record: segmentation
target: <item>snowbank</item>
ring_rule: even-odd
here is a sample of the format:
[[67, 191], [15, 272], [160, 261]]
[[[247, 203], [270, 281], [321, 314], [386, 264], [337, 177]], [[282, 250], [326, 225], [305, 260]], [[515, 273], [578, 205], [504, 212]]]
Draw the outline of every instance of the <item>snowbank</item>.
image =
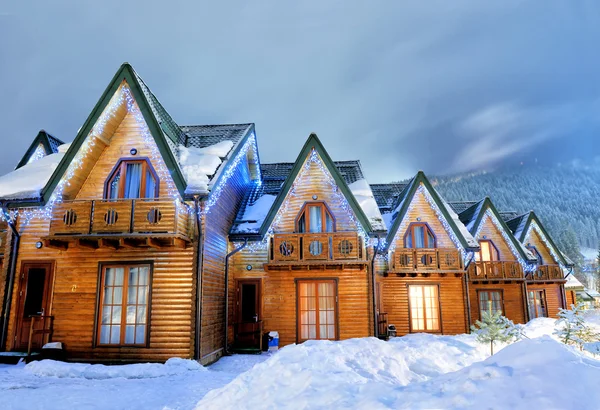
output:
[[25, 366], [25, 371], [37, 376], [65, 378], [102, 379], [122, 378], [131, 379], [138, 379], [162, 377], [177, 375], [191, 371], [207, 371], [204, 367], [195, 361], [176, 358], [170, 358], [165, 364], [153, 363], [108, 366], [100, 364], [68, 363], [51, 360], [34, 361]]
[[[352, 339], [338, 342], [314, 341], [284, 347], [274, 356], [238, 377], [228, 385], [208, 393], [197, 405], [197, 409], [237, 408], [241, 409], [284, 408], [298, 409], [353, 408], [361, 409], [400, 408], [497, 408], [501, 409], [518, 408], [595, 408], [600, 399], [600, 391], [596, 387], [600, 371], [600, 362], [558, 342], [550, 336], [555, 328], [555, 319], [539, 318], [525, 325], [524, 332], [528, 339], [506, 346], [498, 344], [496, 355], [489, 357], [489, 346], [477, 343], [474, 335], [440, 336], [425, 334], [414, 334], [384, 342], [374, 338]], [[568, 380], [579, 380], [576, 387], [572, 383], [564, 384]]]
[[0, 198], [7, 199], [35, 199], [39, 198], [41, 191], [47, 183], [64, 156], [66, 150], [57, 153], [48, 155], [25, 165], [7, 174], [0, 177]]
[[188, 185], [186, 192], [207, 192], [210, 179], [216, 172], [222, 162], [222, 158], [226, 157], [233, 146], [233, 141], [226, 140], [204, 148], [186, 147], [182, 145], [179, 146], [179, 160], [183, 174]]
[[369, 220], [374, 230], [382, 231], [386, 230], [386, 226], [372, 192], [371, 188], [365, 179], [360, 179], [351, 184], [347, 185]]

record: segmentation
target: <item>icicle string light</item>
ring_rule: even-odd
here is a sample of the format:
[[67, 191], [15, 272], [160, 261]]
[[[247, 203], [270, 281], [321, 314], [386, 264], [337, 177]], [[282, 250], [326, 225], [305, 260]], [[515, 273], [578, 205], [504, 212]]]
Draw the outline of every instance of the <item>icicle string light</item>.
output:
[[27, 162], [27, 164], [33, 163], [34, 162], [46, 156], [46, 152], [44, 147], [42, 143], [40, 143], [30, 157]]
[[75, 174], [83, 165], [87, 156], [96, 144], [97, 136], [102, 135], [108, 122], [114, 118], [120, 107], [125, 104], [129, 113], [133, 114], [144, 141], [150, 149], [150, 157], [159, 177], [161, 182], [165, 183], [168, 195], [175, 201], [179, 211], [184, 212], [190, 212], [190, 207], [183, 202], [167, 167], [142, 114], [128, 86], [124, 83], [113, 96], [107, 106], [72, 160], [47, 203], [44, 207], [33, 209], [23, 209], [11, 211], [22, 218], [24, 225], [28, 224], [31, 219], [36, 218], [51, 219], [53, 206], [62, 201], [64, 189], [69, 186], [71, 181]]
[[546, 246], [557, 263], [560, 264], [562, 259], [556, 252], [555, 248], [551, 244], [548, 239], [544, 234], [542, 230], [538, 225], [535, 220], [532, 220], [525, 236], [524, 243], [528, 243], [531, 240], [530, 235], [534, 229], [538, 234]]
[[484, 226], [488, 219], [490, 219], [495, 227], [496, 227], [503, 237], [506, 243], [517, 260], [524, 270], [526, 272], [530, 272], [535, 270], [536, 266], [529, 263], [522, 258], [518, 250], [514, 245], [510, 237], [502, 227], [499, 221], [489, 208], [485, 212], [483, 216], [479, 226], [474, 236], [476, 240], [480, 239], [481, 232]]
[[234, 175], [238, 167], [247, 156], [248, 153], [251, 149], [253, 156], [254, 164], [258, 172], [257, 181], [259, 185], [261, 183], [260, 166], [258, 159], [257, 147], [255, 134], [252, 133], [233, 160], [225, 164], [225, 170], [217, 185], [212, 188], [208, 199], [205, 204], [204, 213], [208, 213], [212, 206], [217, 203], [230, 178]]
[[282, 219], [287, 213], [291, 199], [296, 197], [296, 188], [303, 185], [312, 165], [316, 165], [325, 175], [334, 198], [346, 213], [350, 221], [355, 225], [359, 235], [363, 238], [364, 243], [368, 244], [368, 235], [356, 217], [350, 205], [338, 186], [333, 177], [321, 159], [317, 151], [313, 148], [304, 163], [302, 169], [295, 179], [283, 203], [280, 207], [263, 240], [252, 244], [248, 248], [251, 252], [258, 251], [264, 251], [267, 247], [269, 240], [280, 225]]
[[[452, 241], [459, 250], [464, 261], [466, 264], [469, 252], [466, 251], [450, 225], [435, 201], [425, 186], [421, 182], [417, 189], [413, 198], [420, 194], [423, 196], [434, 211], [438, 219], [444, 228], [446, 232]], [[396, 232], [389, 248], [389, 252], [394, 252], [400, 234], [404, 232], [410, 222], [407, 216], [413, 210], [415, 202], [411, 201], [401, 223]]]

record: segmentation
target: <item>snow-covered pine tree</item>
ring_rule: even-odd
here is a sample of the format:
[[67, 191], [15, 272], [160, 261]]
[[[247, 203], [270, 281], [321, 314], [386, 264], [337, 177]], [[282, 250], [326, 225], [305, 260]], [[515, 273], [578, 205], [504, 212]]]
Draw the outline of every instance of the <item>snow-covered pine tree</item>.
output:
[[576, 305], [571, 305], [571, 309], [559, 309], [558, 315], [559, 319], [556, 322], [556, 328], [554, 333], [562, 343], [569, 345], [574, 345], [578, 346], [580, 350], [583, 350], [584, 344], [599, 341], [600, 339], [600, 335], [591, 327], [585, 323], [584, 312], [584, 303], [580, 302]]
[[523, 327], [519, 325], [515, 325], [512, 321], [498, 313], [493, 314], [487, 311], [482, 313], [481, 320], [477, 320], [473, 326], [471, 326], [471, 331], [477, 335], [477, 341], [481, 343], [490, 343], [490, 351], [492, 356], [494, 353], [494, 344], [496, 341], [508, 343], [513, 340], [520, 340], [523, 336]]

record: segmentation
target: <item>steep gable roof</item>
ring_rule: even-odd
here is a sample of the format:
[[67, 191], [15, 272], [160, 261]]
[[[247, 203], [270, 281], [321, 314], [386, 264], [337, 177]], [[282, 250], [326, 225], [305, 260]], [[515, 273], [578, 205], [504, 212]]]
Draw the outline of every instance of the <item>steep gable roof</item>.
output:
[[382, 214], [390, 212], [393, 208], [392, 207], [397, 200], [397, 199], [408, 184], [404, 183], [384, 183], [382, 184], [370, 184], [373, 194]]
[[507, 226], [514, 232], [514, 236], [523, 244], [532, 225], [532, 224], [539, 228], [542, 237], [545, 241], [553, 257], [565, 266], [569, 267], [573, 266], [573, 262], [569, 259], [567, 259], [555, 244], [551, 237], [547, 232], [534, 211], [529, 212], [524, 214], [507, 222]]
[[64, 144], [64, 142], [57, 138], [51, 135], [44, 130], [40, 130], [19, 162], [15, 168], [17, 169], [23, 166], [29, 162], [32, 156], [41, 145], [43, 152], [43, 156], [49, 155], [58, 152], [58, 147]]
[[453, 210], [440, 196], [422, 171], [419, 171], [411, 180], [405, 189], [399, 196], [395, 204], [393, 213], [396, 214], [393, 219], [392, 226], [388, 229], [387, 241], [388, 247], [392, 244], [402, 221], [408, 210], [411, 201], [417, 192], [418, 188], [422, 184], [429, 193], [435, 204], [462, 246], [466, 250], [479, 250], [479, 245], [459, 219], [457, 214]]
[[497, 210], [490, 198], [488, 197], [474, 204], [467, 208], [458, 215], [460, 219], [474, 237], [476, 238], [477, 232], [481, 225], [487, 211], [489, 210], [495, 218], [494, 224], [502, 230], [503, 237], [509, 242], [510, 248], [516, 250], [518, 254], [514, 256], [523, 258], [523, 260], [528, 261], [535, 262], [536, 258], [528, 251], [522, 243], [515, 238], [511, 230], [506, 224]]
[[[294, 163], [261, 164], [262, 182], [247, 192], [231, 231], [231, 235], [252, 236], [254, 240], [265, 236], [279, 210], [282, 205], [302, 167], [314, 148], [344, 196], [358, 221], [366, 232], [374, 232], [371, 223], [348, 186], [351, 183], [358, 181], [364, 177], [358, 161], [349, 161], [333, 162], [316, 134], [311, 133]], [[268, 212], [260, 225], [260, 229], [256, 230], [256, 226], [246, 230], [242, 225], [252, 221], [244, 220], [244, 214], [249, 206], [265, 195], [270, 195], [274, 197]]]

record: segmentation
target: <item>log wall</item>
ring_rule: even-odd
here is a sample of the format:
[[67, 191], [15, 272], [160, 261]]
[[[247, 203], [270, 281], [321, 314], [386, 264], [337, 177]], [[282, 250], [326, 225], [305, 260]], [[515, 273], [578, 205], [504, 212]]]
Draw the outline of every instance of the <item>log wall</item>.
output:
[[487, 218], [482, 226], [479, 234], [476, 240], [491, 240], [498, 250], [501, 261], [512, 261], [517, 260], [516, 256], [514, 255], [499, 229], [496, 227], [490, 218]]
[[538, 284], [534, 285], [530, 284], [527, 284], [527, 291], [538, 290], [545, 290], [547, 306], [548, 317], [553, 318], [558, 318], [558, 314], [559, 308], [562, 308], [563, 295], [562, 294], [562, 284]]
[[486, 284], [469, 284], [469, 291], [471, 310], [471, 323], [475, 323], [476, 320], [480, 320], [480, 314], [478, 290], [500, 290], [503, 294], [503, 315], [515, 323], [526, 323], [526, 314], [524, 305], [523, 290], [523, 282], [512, 282], [510, 283]]

